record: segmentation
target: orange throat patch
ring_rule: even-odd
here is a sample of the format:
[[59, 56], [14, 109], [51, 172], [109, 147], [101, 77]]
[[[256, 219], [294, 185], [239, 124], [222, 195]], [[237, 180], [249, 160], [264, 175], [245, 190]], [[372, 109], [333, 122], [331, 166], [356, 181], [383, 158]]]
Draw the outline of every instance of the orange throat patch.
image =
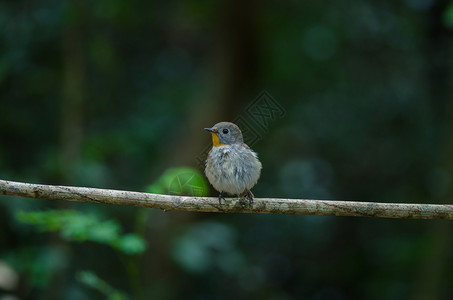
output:
[[212, 137], [213, 146], [216, 147], [223, 146], [227, 144], [224, 144], [220, 143], [220, 141], [216, 133], [212, 132], [211, 131]]

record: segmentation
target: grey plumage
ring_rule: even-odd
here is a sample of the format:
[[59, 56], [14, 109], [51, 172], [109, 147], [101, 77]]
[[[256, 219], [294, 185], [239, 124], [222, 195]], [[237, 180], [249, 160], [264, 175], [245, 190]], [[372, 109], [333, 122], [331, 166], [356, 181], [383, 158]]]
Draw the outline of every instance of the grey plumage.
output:
[[209, 181], [217, 191], [221, 193], [219, 200], [223, 192], [249, 197], [251, 203], [253, 199], [253, 194], [249, 191], [257, 182], [260, 176], [262, 166], [257, 157], [257, 154], [253, 151], [244, 143], [241, 131], [235, 124], [227, 122], [219, 122], [211, 128], [205, 128], [213, 134], [213, 147], [207, 156], [205, 173]]

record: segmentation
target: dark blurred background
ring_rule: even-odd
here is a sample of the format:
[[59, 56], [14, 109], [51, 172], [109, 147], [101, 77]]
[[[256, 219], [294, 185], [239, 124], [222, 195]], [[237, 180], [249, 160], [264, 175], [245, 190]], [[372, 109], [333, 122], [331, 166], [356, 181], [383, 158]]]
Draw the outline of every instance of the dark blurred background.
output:
[[[207, 189], [199, 162], [211, 140], [202, 129], [221, 121], [239, 121], [264, 167], [260, 181], [253, 190], [256, 197], [333, 199], [409, 203], [452, 203], [453, 183], [453, 2], [430, 0], [380, 1], [132, 1], [118, 0], [26, 1], [0, 1], [0, 178], [17, 181], [168, 193], [173, 178], [189, 173], [202, 193], [217, 196], [215, 191]], [[440, 299], [453, 299], [453, 247], [451, 222], [338, 217], [168, 212], [140, 208], [0, 197], [0, 299]]]

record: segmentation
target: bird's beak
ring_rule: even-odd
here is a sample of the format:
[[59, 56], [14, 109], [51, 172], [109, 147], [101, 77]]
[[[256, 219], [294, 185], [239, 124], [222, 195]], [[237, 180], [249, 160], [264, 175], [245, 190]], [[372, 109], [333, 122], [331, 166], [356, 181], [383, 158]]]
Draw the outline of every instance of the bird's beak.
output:
[[212, 133], [217, 133], [218, 132], [217, 128], [205, 128], [203, 129]]

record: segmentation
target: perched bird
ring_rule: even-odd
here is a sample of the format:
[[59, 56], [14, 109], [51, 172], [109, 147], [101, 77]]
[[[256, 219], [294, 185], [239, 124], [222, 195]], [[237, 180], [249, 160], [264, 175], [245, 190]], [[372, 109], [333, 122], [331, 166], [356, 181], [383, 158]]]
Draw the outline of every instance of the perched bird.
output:
[[257, 182], [260, 176], [262, 165], [258, 159], [256, 153], [249, 148], [243, 141], [242, 133], [238, 126], [233, 123], [227, 122], [221, 122], [216, 124], [211, 128], [203, 128], [212, 133], [212, 138], [213, 146], [207, 157], [206, 164], [205, 173], [209, 181], [216, 190], [220, 192], [219, 199], [219, 203], [221, 206], [221, 200], [224, 192], [230, 194], [235, 194], [241, 197], [247, 197], [251, 206], [254, 196], [250, 190]]

